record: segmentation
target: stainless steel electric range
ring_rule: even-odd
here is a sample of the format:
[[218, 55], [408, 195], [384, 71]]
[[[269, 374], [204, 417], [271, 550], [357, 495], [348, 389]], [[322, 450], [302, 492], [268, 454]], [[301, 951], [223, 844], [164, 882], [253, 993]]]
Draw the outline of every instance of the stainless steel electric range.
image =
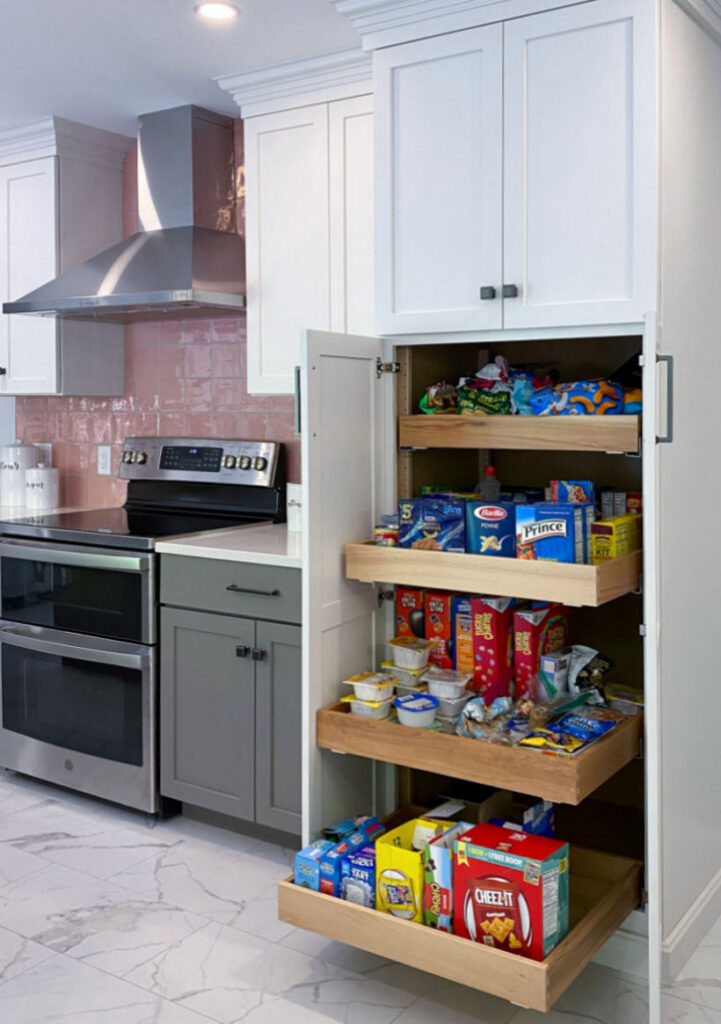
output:
[[36, 515], [0, 524], [0, 766], [152, 813], [159, 809], [157, 778], [158, 563], [153, 547], [159, 538], [285, 519], [285, 473], [283, 445], [267, 441], [131, 438], [124, 442], [119, 475], [129, 481], [125, 506]]

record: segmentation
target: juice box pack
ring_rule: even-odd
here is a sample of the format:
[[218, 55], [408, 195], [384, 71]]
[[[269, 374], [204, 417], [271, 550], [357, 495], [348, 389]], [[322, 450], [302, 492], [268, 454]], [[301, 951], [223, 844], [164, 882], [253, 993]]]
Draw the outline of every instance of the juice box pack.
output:
[[316, 891], [320, 890], [320, 863], [323, 856], [334, 847], [334, 843], [330, 840], [320, 838], [295, 854], [294, 867], [294, 881], [296, 885]]
[[340, 894], [341, 898], [353, 903], [375, 909], [376, 897], [376, 886], [375, 873], [376, 857], [375, 848], [371, 846], [364, 846], [356, 851], [348, 854], [341, 862], [341, 873]]
[[434, 645], [429, 656], [430, 663], [442, 668], [452, 669], [454, 665], [453, 660], [453, 599], [451, 594], [428, 592], [425, 596], [425, 638], [433, 641]]
[[405, 499], [398, 502], [399, 524], [399, 546], [420, 549], [465, 552], [465, 512], [463, 500], [450, 497], [425, 497], [413, 499]]
[[514, 626], [513, 609], [515, 602], [512, 598], [479, 597], [470, 599], [473, 651], [473, 687], [489, 706], [497, 696], [509, 696], [513, 675], [513, 632]]
[[516, 552], [516, 505], [512, 502], [498, 502], [494, 503], [473, 501], [467, 501], [465, 505], [466, 527], [466, 549], [468, 553], [495, 556], [514, 557]]
[[414, 819], [399, 826], [379, 838], [376, 843], [376, 909], [409, 920], [421, 922], [423, 918], [423, 886], [424, 882], [423, 853], [426, 844], [436, 835], [444, 833], [453, 827], [453, 823], [428, 819]]
[[[367, 844], [385, 831], [384, 825], [375, 818], [368, 817], [355, 820], [356, 826], [355, 830], [344, 836], [339, 843], [331, 844], [329, 849], [324, 850], [320, 860], [319, 873], [319, 891], [335, 896], [340, 896], [342, 879], [342, 866], [345, 858]], [[338, 823], [342, 826], [346, 823]]]
[[424, 590], [402, 587], [396, 587], [396, 636], [415, 636], [419, 638], [425, 638]]
[[452, 932], [453, 882], [453, 850], [455, 841], [473, 826], [467, 823], [460, 822], [444, 833], [431, 839], [423, 851], [424, 884], [423, 897], [423, 923], [427, 926], [446, 932]]
[[568, 645], [569, 631], [569, 610], [562, 605], [555, 603], [535, 605], [529, 608], [516, 609], [513, 614], [514, 648], [513, 660], [516, 690], [515, 697], [536, 696], [530, 692], [531, 683], [535, 675], [540, 671], [542, 656], [563, 650]]
[[569, 845], [549, 838], [483, 823], [471, 829], [455, 841], [455, 862], [453, 880], [453, 929], [455, 934], [508, 952], [542, 961], [567, 934], [569, 925]]
[[584, 563], [584, 546], [585, 515], [581, 505], [552, 503], [516, 506], [516, 549], [518, 558], [569, 563]]

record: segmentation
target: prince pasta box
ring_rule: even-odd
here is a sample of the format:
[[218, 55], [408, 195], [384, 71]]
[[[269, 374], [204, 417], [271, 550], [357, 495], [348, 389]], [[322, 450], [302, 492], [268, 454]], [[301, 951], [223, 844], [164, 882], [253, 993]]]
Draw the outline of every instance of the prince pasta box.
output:
[[569, 923], [569, 850], [567, 844], [549, 838], [483, 823], [471, 829], [454, 843], [453, 908], [453, 929], [456, 934], [498, 949], [536, 960], [543, 960], [567, 934]]

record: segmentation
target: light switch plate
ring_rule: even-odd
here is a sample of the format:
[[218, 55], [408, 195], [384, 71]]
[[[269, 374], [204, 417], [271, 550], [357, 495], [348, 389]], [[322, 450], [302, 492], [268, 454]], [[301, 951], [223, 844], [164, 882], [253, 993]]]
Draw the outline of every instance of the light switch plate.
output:
[[107, 445], [99, 445], [97, 452], [97, 469], [98, 475], [111, 475], [111, 446]]

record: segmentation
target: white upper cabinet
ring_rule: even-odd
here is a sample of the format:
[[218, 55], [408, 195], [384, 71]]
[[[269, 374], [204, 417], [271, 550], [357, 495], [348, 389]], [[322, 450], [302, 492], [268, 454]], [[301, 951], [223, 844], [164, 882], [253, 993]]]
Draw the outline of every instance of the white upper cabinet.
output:
[[504, 248], [504, 283], [517, 285], [519, 295], [504, 302], [504, 326], [509, 328], [638, 322], [655, 306], [654, 189], [655, 158], [654, 123], [653, 34], [648, 5], [620, 0], [598, 1], [511, 21], [505, 25]]
[[500, 329], [502, 308], [499, 300], [482, 298], [481, 288], [493, 288], [498, 296], [502, 267], [502, 25], [487, 27], [380, 50], [374, 57], [376, 100], [376, 330], [382, 334]]
[[233, 94], [244, 118], [246, 201], [246, 243], [248, 343], [248, 391], [255, 394], [293, 394], [296, 368], [300, 362], [300, 331], [308, 329], [369, 334], [373, 329], [373, 113], [370, 56], [356, 51], [295, 62], [222, 79], [220, 85]]

